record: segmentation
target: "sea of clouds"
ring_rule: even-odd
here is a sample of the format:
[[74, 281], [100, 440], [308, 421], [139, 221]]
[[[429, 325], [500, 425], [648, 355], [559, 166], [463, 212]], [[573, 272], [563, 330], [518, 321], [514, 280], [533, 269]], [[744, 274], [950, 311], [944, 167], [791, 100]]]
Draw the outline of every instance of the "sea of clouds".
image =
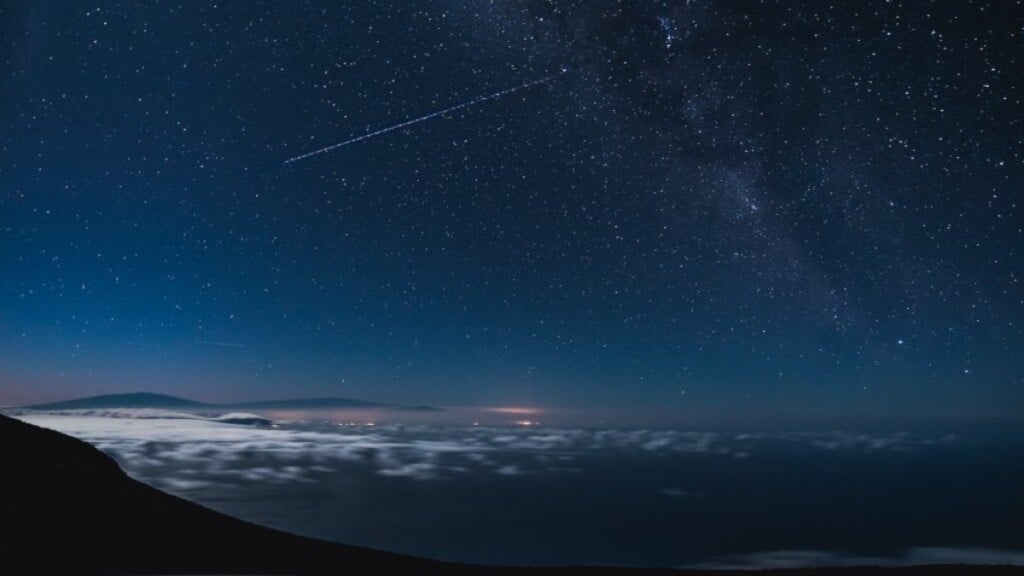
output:
[[[252, 521], [313, 536], [452, 560], [537, 564], [566, 562], [677, 565], [723, 568], [805, 567], [822, 565], [956, 563], [1024, 565], [1024, 554], [1007, 547], [999, 527], [1014, 522], [1010, 511], [1023, 505], [1019, 493], [1010, 486], [1022, 468], [1015, 461], [986, 456], [979, 439], [950, 434], [833, 431], [756, 433], [655, 429], [603, 429], [543, 427], [537, 425], [465, 426], [330, 421], [317, 416], [282, 420], [251, 413], [211, 414], [136, 409], [13, 412], [15, 418], [84, 439], [115, 459], [133, 477], [163, 490]], [[864, 513], [897, 520], [929, 510], [918, 499], [930, 490], [946, 495], [952, 517], [968, 514], [975, 505], [1008, 512], [992, 519], [988, 536], [937, 515], [933, 531], [895, 543], [884, 553], [828, 551], [845, 538], [842, 524], [860, 522]], [[990, 466], [977, 477], [915, 477], [922, 463], [942, 471], [947, 460], [951, 470]], [[992, 476], [1001, 474], [1008, 479], [993, 484]]]
[[211, 416], [151, 409], [106, 409], [19, 413], [21, 420], [84, 439], [120, 462], [129, 472], [171, 464], [184, 477], [162, 476], [152, 480], [167, 487], [185, 489], [219, 481], [309, 482], [312, 472], [323, 472], [357, 462], [371, 465], [377, 475], [439, 481], [459, 474], [484, 473], [511, 475], [573, 470], [573, 462], [587, 455], [637, 452], [655, 454], [703, 454], [729, 458], [747, 458], [761, 451], [793, 451], [908, 452], [932, 445], [958, 442], [956, 435], [930, 437], [906, 433], [871, 434], [840, 431], [793, 433], [733, 433], [652, 429], [621, 430], [543, 428], [531, 425], [503, 427], [341, 423], [310, 421], [276, 422], [259, 414], [235, 413]]

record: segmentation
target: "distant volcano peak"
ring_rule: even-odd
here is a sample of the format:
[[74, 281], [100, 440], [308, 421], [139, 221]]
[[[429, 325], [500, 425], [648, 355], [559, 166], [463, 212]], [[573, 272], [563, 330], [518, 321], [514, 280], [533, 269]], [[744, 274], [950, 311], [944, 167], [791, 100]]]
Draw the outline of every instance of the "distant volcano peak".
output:
[[22, 408], [36, 410], [75, 410], [129, 408], [189, 409], [234, 410], [242, 409], [259, 410], [305, 410], [328, 409], [370, 408], [413, 410], [435, 410], [427, 406], [407, 406], [381, 403], [341, 397], [323, 397], [223, 403], [206, 403], [180, 397], [157, 393], [141, 392], [109, 394], [27, 406]]

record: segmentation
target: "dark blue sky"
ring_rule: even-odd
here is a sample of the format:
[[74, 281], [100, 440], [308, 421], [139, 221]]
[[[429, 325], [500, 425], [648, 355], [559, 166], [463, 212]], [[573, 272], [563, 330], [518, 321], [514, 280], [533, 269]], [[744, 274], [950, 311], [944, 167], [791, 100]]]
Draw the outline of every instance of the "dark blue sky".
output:
[[[14, 1], [0, 8], [0, 404], [115, 391], [151, 390], [213, 400], [323, 395], [446, 405], [503, 404], [586, 407], [732, 419], [840, 414], [854, 418], [1019, 415], [1024, 396], [1024, 256], [1020, 4], [1011, 2], [762, 3], [467, 1], [209, 3]], [[558, 72], [570, 70], [550, 82], [286, 166], [286, 158]]]

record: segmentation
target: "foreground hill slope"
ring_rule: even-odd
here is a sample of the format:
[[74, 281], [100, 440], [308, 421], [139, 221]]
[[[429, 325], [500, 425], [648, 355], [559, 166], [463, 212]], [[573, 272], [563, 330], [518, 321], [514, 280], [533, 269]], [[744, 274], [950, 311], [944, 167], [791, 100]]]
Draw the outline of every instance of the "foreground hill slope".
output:
[[128, 478], [113, 460], [84, 442], [0, 415], [0, 454], [3, 462], [0, 481], [0, 572], [7, 574], [119, 574], [136, 573], [369, 574], [383, 566], [402, 571], [436, 573], [437, 565], [431, 562], [294, 536], [237, 520], [161, 492]]
[[[518, 575], [591, 574], [622, 576], [629, 574], [668, 575], [731, 574], [724, 572], [583, 568], [515, 569], [447, 564], [296, 536], [247, 523], [166, 494], [128, 478], [113, 460], [82, 441], [0, 415], [0, 573], [24, 575], [51, 574], [280, 574], [284, 575], [441, 574], [458, 576], [483, 574]], [[832, 575], [862, 574], [937, 575], [973, 574], [984, 575], [1021, 574], [1021, 569], [949, 566], [894, 569], [838, 569], [775, 571], [771, 574]]]

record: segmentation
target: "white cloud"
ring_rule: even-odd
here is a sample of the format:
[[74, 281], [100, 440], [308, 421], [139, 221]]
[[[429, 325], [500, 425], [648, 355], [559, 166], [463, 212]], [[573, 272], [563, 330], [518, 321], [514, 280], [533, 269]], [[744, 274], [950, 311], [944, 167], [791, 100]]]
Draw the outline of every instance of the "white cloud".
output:
[[901, 560], [906, 564], [957, 564], [1002, 565], [1024, 566], [1024, 551], [1013, 551], [978, 548], [953, 548], [932, 547], [928, 548], [914, 548], [907, 551]]
[[692, 493], [677, 487], [667, 487], [659, 490], [659, 494], [672, 498], [687, 498], [698, 497], [701, 495], [699, 494]]
[[890, 557], [848, 555], [818, 550], [780, 550], [717, 558], [710, 561], [688, 566], [688, 568], [731, 570], [794, 569], [827, 566], [900, 566], [947, 564], [978, 565], [1001, 565], [1024, 566], [1024, 551], [1012, 551], [978, 548], [922, 547], [908, 549], [898, 556]]
[[[293, 422], [276, 424], [260, 415], [240, 414], [209, 416], [177, 412], [139, 409], [44, 412], [23, 412], [15, 416], [31, 423], [61, 431], [86, 440], [119, 460], [130, 473], [141, 471], [157, 483], [179, 493], [204, 488], [211, 483], [264, 482], [270, 483], [309, 482], [313, 475], [345, 465], [366, 465], [379, 475], [433, 481], [481, 470], [508, 476], [570, 470], [573, 462], [588, 454], [630, 451], [655, 454], [690, 453], [742, 458], [779, 442], [799, 449], [831, 452], [840, 450], [865, 452], [911, 450], [939, 441], [907, 434], [874, 435], [839, 432], [795, 434], [730, 434], [715, 432], [663, 430], [600, 430], [517, 427], [508, 428], [383, 425], [339, 425]], [[673, 496], [673, 487], [661, 493]]]
[[176, 491], [185, 491], [194, 490], [207, 487], [211, 483], [200, 480], [192, 480], [184, 478], [175, 478], [172, 477], [159, 480], [160, 485]]
[[417, 462], [405, 464], [397, 463], [393, 466], [381, 468], [378, 473], [385, 476], [400, 477], [407, 477], [422, 480], [428, 480], [436, 478], [438, 474], [438, 470], [436, 466], [429, 462]]

